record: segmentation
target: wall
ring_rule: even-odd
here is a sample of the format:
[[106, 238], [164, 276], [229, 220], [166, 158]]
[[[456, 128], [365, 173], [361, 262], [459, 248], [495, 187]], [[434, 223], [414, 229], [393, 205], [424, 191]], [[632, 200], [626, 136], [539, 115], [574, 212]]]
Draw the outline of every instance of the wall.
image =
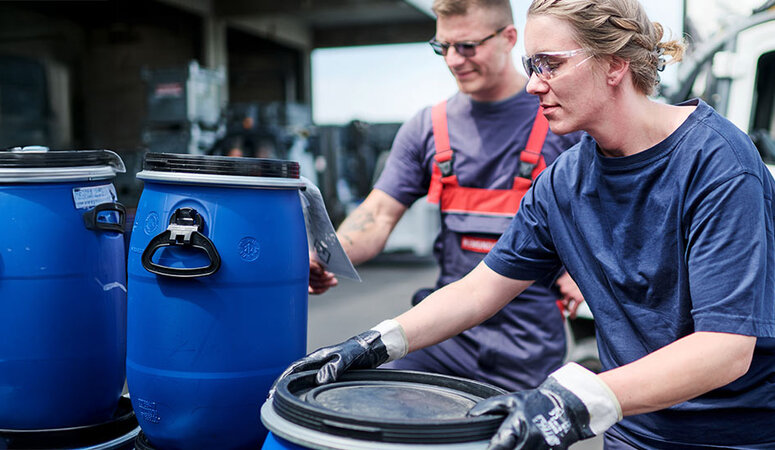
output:
[[23, 55], [43, 61], [49, 67], [53, 106], [59, 126], [67, 129], [50, 145], [87, 148], [108, 148], [125, 151], [139, 150], [141, 144], [141, 131], [145, 114], [145, 85], [141, 77], [142, 68], [185, 66], [190, 60], [201, 58], [202, 18], [150, 1], [121, 2], [117, 1], [99, 2], [26, 3], [13, 6], [0, 4], [0, 53]]

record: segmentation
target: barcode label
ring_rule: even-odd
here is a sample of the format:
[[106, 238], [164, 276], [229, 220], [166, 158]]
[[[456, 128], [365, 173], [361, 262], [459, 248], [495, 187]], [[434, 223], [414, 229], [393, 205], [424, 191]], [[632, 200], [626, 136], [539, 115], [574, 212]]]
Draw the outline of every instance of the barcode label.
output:
[[90, 209], [102, 203], [112, 203], [117, 201], [117, 196], [115, 188], [112, 184], [108, 184], [108, 185], [74, 188], [72, 192], [76, 210], [77, 209]]

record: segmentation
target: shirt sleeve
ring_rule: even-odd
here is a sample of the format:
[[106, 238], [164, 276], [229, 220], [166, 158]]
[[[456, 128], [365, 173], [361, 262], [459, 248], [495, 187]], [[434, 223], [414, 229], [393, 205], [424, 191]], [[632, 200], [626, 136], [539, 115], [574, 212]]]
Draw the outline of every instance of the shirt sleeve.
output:
[[775, 275], [773, 264], [772, 198], [765, 197], [760, 179], [745, 172], [719, 185], [699, 199], [691, 212], [690, 223], [687, 233], [687, 260], [693, 317], [696, 331], [714, 331], [765, 337], [775, 337], [775, 301], [767, 286], [772, 286]]
[[401, 126], [395, 138], [384, 168], [374, 187], [386, 193], [408, 207], [415, 201], [428, 193], [430, 182], [430, 176], [428, 150], [432, 136], [430, 129], [430, 111], [427, 107]]
[[522, 200], [519, 210], [508, 228], [484, 260], [486, 265], [499, 274], [509, 278], [521, 280], [534, 280], [544, 283], [549, 283], [557, 277], [562, 267], [551, 239], [549, 228], [548, 202], [553, 198], [550, 194], [552, 188], [550, 182], [553, 171], [551, 167], [542, 172]]

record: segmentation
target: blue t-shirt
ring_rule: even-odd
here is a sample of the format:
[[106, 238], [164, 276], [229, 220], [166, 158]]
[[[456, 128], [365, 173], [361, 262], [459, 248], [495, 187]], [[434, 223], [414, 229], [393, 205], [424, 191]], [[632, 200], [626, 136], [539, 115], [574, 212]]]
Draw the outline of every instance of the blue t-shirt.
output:
[[759, 337], [749, 373], [729, 385], [664, 410], [625, 418], [615, 428], [632, 441], [651, 448], [689, 448], [689, 444], [743, 445], [757, 443], [775, 443], [775, 243], [773, 200], [774, 180], [748, 137], [702, 101], [694, 100], [697, 108], [674, 133], [656, 146], [631, 156], [610, 159], [599, 154], [595, 141], [589, 135], [543, 172], [525, 198], [513, 223], [484, 261], [499, 274], [515, 279], [540, 279], [564, 266], [578, 284], [595, 317], [601, 359], [605, 370], [625, 365], [696, 331], [723, 332]]

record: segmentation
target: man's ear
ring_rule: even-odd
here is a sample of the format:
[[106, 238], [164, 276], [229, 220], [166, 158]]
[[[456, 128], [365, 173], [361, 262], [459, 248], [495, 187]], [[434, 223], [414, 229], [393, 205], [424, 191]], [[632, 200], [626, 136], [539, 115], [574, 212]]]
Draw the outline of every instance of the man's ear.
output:
[[620, 85], [625, 76], [629, 71], [630, 61], [617, 56], [613, 55], [608, 58], [608, 69], [606, 75], [607, 84], [611, 86], [616, 86]]
[[518, 38], [518, 33], [515, 26], [513, 24], [509, 24], [501, 33], [507, 40], [509, 44], [512, 48], [516, 45]]

